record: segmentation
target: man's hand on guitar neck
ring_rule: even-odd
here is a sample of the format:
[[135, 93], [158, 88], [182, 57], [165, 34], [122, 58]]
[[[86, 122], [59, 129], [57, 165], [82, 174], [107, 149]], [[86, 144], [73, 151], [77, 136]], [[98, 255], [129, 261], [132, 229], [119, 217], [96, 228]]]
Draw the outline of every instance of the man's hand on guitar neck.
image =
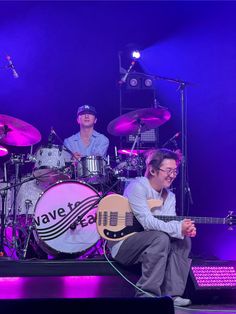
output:
[[194, 223], [195, 222], [190, 219], [184, 219], [182, 222], [182, 234], [185, 236], [191, 237], [195, 237], [196, 235], [196, 228]]

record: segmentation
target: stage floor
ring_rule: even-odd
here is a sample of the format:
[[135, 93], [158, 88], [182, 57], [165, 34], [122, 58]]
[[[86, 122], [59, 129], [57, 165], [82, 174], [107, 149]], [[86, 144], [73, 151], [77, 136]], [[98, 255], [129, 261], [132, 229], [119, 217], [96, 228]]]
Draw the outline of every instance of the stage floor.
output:
[[[65, 307], [67, 303], [59, 303], [67, 300], [72, 307], [77, 306], [79, 302], [86, 300], [91, 304], [99, 300], [99, 304], [94, 306], [101, 306], [102, 303], [105, 308], [112, 305], [114, 300], [121, 302], [134, 302], [134, 307], [138, 306], [134, 297], [134, 288], [120, 276], [118, 275], [107, 261], [98, 259], [81, 261], [79, 260], [42, 260], [35, 259], [22, 261], [8, 260], [0, 260], [0, 306], [8, 308], [7, 313], [15, 313], [15, 310], [11, 311], [8, 304], [13, 304], [16, 309], [23, 301], [25, 305], [35, 308], [39, 302], [51, 308], [56, 304], [60, 304]], [[175, 314], [193, 313], [197, 314], [204, 313], [219, 313], [219, 311], [226, 311], [231, 314], [236, 313], [236, 304], [194, 304], [187, 308], [175, 308]], [[128, 278], [134, 283], [137, 278], [137, 274], [129, 274]], [[157, 313], [166, 314], [158, 311]], [[77, 302], [76, 306], [73, 302]], [[135, 310], [136, 313], [140, 312]], [[94, 313], [93, 311], [88, 313]]]

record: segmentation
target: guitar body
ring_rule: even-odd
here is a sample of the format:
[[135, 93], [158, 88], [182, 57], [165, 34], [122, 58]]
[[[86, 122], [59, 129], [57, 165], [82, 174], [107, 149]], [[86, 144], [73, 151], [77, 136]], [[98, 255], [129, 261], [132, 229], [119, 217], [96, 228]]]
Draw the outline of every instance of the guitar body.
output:
[[[138, 223], [132, 212], [129, 204], [128, 199], [118, 194], [112, 194], [103, 198], [99, 203], [97, 213], [97, 228], [98, 232], [103, 239], [114, 241], [123, 240], [135, 233], [135, 232], [143, 230], [142, 226]], [[162, 200], [148, 200], [148, 204], [150, 208], [162, 206]]]

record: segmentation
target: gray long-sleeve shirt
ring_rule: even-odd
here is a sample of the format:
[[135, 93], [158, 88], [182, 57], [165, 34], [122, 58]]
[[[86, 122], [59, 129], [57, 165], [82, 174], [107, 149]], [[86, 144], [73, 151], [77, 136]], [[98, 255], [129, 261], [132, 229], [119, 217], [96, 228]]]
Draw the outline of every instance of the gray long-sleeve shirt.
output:
[[[132, 210], [135, 216], [144, 229], [145, 230], [155, 230], [162, 231], [168, 234], [172, 237], [176, 238], [183, 239], [183, 236], [181, 230], [181, 221], [175, 221], [165, 222], [153, 216], [156, 215], [175, 216], [176, 214], [175, 203], [176, 205], [175, 195], [169, 189], [168, 192], [167, 197], [164, 203], [161, 207], [157, 207], [152, 210], [151, 211], [148, 205], [147, 200], [152, 199], [160, 199], [160, 193], [153, 189], [146, 177], [139, 177], [129, 184], [125, 190], [124, 196], [127, 197]], [[124, 240], [119, 241], [108, 241], [108, 246], [111, 251], [112, 257], [115, 257], [120, 247]]]

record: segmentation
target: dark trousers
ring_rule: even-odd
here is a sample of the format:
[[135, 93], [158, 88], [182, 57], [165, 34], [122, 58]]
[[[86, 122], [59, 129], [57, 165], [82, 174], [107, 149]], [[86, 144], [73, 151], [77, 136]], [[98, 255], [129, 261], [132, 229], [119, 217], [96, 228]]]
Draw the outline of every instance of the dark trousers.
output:
[[[169, 237], [166, 233], [159, 231], [144, 231], [135, 234], [124, 240], [115, 258], [119, 263], [126, 265], [131, 265], [141, 262], [142, 266], [142, 274], [136, 285], [138, 287], [154, 296], [161, 296], [165, 295], [176, 296], [181, 296], [183, 293], [185, 288], [190, 267], [191, 261], [188, 257], [191, 249], [191, 242], [190, 238], [186, 237], [183, 240]], [[148, 297], [148, 295], [138, 290], [137, 291], [136, 296], [143, 297]]]

